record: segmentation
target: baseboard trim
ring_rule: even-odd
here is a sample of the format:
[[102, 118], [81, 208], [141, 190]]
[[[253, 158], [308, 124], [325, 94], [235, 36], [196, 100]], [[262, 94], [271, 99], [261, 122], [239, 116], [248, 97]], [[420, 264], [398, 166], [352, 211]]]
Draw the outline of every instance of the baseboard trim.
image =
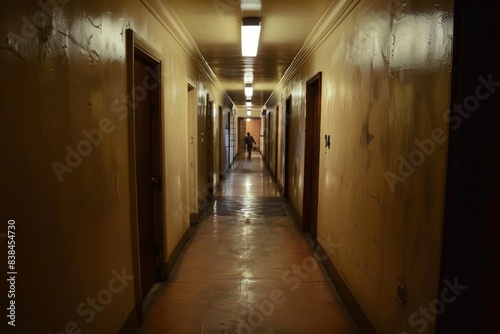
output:
[[137, 328], [141, 325], [143, 320], [142, 307], [142, 303], [137, 303], [118, 332], [118, 334], [132, 334], [136, 332]]
[[194, 232], [194, 228], [190, 227], [189, 227], [181, 238], [172, 252], [168, 260], [167, 265], [167, 278], [169, 277], [172, 270], [175, 264], [183, 249], [193, 234]]
[[327, 273], [332, 280], [339, 294], [347, 306], [360, 329], [363, 334], [375, 334], [377, 333], [366, 315], [350, 290], [341, 277], [328, 255], [324, 250], [319, 242], [316, 242], [316, 252], [318, 256], [318, 260], [320, 260]]
[[198, 213], [190, 213], [190, 224], [196, 224], [198, 221], [201, 215]]
[[[352, 293], [341, 277], [328, 255], [318, 241], [314, 241], [307, 233], [303, 233], [304, 238], [316, 253], [317, 257], [320, 261], [328, 275], [332, 280], [340, 296], [345, 303], [363, 334], [375, 334], [377, 333]], [[288, 198], [287, 202], [297, 227], [300, 231], [302, 228], [301, 223], [302, 219], [292, 202]]]
[[287, 199], [288, 208], [289, 207], [293, 216], [296, 226], [301, 230], [302, 230], [302, 228], [301, 223], [302, 219], [299, 214], [289, 197]]

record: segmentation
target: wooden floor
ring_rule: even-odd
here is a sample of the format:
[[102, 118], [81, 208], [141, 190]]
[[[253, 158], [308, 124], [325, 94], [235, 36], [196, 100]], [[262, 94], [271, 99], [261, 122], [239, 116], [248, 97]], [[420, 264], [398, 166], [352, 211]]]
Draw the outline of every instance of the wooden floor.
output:
[[250, 159], [240, 155], [222, 183], [220, 191], [196, 228], [195, 234], [188, 243], [178, 261], [168, 282], [156, 284], [146, 302], [146, 323], [136, 332], [141, 333], [174, 333], [178, 334], [205, 333], [265, 333], [308, 334], [359, 333], [359, 330], [345, 306], [338, 296], [333, 285], [316, 259], [309, 244], [299, 230], [286, 204], [265, 166], [260, 155], [254, 153]]

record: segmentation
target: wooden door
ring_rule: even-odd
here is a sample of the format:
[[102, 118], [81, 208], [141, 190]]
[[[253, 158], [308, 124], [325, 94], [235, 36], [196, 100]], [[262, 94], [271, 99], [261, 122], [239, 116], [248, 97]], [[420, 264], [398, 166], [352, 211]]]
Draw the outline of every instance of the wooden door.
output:
[[161, 140], [159, 91], [160, 87], [158, 80], [150, 73], [158, 73], [159, 64], [149, 58], [143, 53], [136, 50], [134, 54], [134, 87], [144, 87], [144, 83], [148, 81], [148, 89], [141, 89], [141, 94], [134, 97], [135, 107], [134, 112], [135, 158], [138, 228], [139, 250], [142, 298], [144, 299], [156, 281], [161, 279], [161, 251], [162, 236], [159, 232], [163, 214], [161, 190], [162, 177], [161, 172]]
[[246, 146], [245, 146], [246, 126], [246, 119], [244, 118], [239, 118], [238, 126], [239, 128], [239, 138], [238, 136], [239, 146], [238, 144], [239, 149], [238, 153], [241, 154], [241, 153], [245, 154], [246, 150], [245, 152]]
[[276, 107], [276, 111], [275, 126], [273, 127], [274, 155], [274, 174], [273, 172], [276, 181], [277, 181], [278, 173], [278, 148], [279, 140], [278, 136], [279, 132], [279, 106]]
[[[498, 127], [500, 120], [500, 64], [498, 60], [500, 53], [498, 16], [500, 5], [498, 1], [455, 1], [455, 24], [452, 92], [450, 110], [448, 161], [446, 204], [444, 224], [440, 289], [435, 298], [446, 299], [446, 311], [438, 313], [435, 333], [500, 333], [500, 323], [498, 319], [498, 301], [500, 297], [500, 249], [498, 242], [500, 235], [499, 189], [500, 185], [500, 134]], [[470, 111], [470, 101], [479, 101], [474, 111]]]
[[207, 109], [205, 125], [206, 125], [206, 170], [207, 188], [208, 196], [211, 197], [214, 195], [214, 165], [213, 148], [214, 144], [213, 133], [213, 108], [214, 102], [207, 93]]
[[320, 130], [321, 108], [321, 71], [307, 82], [306, 95], [306, 123], [305, 146], [304, 187], [303, 210], [303, 216], [302, 227], [303, 231], [310, 233], [313, 240], [316, 240], [317, 234], [317, 218], [318, 196], [319, 170], [320, 144]]
[[271, 158], [271, 116], [272, 112], [268, 112], [266, 116], [265, 131], [264, 135], [265, 141], [265, 149], [266, 153], [265, 160], [268, 166], [270, 166]]
[[284, 197], [289, 197], [289, 191], [290, 183], [289, 178], [291, 157], [290, 156], [290, 127], [292, 112], [291, 100], [291, 96], [286, 99], [285, 112], [285, 130], [284, 128], [285, 134], [284, 133], [285, 140], [285, 145], [284, 160], [283, 164], [284, 168]]

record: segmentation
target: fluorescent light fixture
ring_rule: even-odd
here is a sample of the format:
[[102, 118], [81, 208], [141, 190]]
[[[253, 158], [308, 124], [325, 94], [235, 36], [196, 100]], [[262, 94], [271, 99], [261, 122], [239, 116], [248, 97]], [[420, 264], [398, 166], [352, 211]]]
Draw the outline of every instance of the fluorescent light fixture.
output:
[[251, 120], [252, 119], [248, 118], [247, 117], [246, 122], [250, 122]]
[[247, 57], [256, 57], [258, 48], [261, 26], [260, 17], [248, 17], [246, 18], [242, 18], [241, 36], [242, 50], [242, 56]]
[[246, 70], [244, 74], [244, 82], [247, 83], [253, 83], [254, 78], [253, 73], [252, 71]]
[[253, 94], [253, 85], [251, 84], [245, 84], [245, 90], [244, 88], [245, 94], [246, 97], [251, 97]]
[[251, 116], [252, 112], [249, 110], [247, 110], [247, 116]]
[[246, 104], [247, 107], [251, 107], [252, 104], [250, 100], [248, 100], [247, 99]]
[[261, 11], [262, 7], [262, 5], [261, 0], [241, 0], [241, 7], [240, 5], [241, 11]]

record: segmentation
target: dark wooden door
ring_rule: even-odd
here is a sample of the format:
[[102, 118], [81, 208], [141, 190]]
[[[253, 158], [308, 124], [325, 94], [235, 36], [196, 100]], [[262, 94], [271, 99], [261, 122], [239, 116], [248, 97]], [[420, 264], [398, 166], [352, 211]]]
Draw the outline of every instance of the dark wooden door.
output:
[[[455, 18], [452, 96], [450, 108], [449, 139], [447, 184], [440, 286], [435, 298], [447, 297], [446, 311], [438, 313], [435, 333], [500, 333], [500, 323], [498, 319], [500, 292], [500, 249], [499, 245], [500, 231], [499, 191], [500, 187], [500, 133], [498, 129], [500, 122], [500, 52], [498, 15], [500, 7], [499, 1], [476, 1], [456, 0], [455, 4]], [[479, 101], [472, 112], [470, 101]]]
[[246, 119], [244, 118], [239, 118], [239, 122], [238, 126], [239, 130], [239, 138], [238, 136], [239, 144], [239, 151], [240, 155], [241, 153], [245, 154], [246, 150], [245, 152], [246, 146], [245, 146], [246, 126]]
[[305, 147], [304, 187], [303, 212], [303, 216], [302, 227], [303, 231], [310, 233], [312, 238], [316, 241], [317, 233], [317, 218], [318, 196], [319, 170], [320, 142], [321, 97], [321, 71], [307, 82], [306, 95], [306, 124]]
[[273, 174], [274, 174], [276, 180], [277, 180], [278, 174], [278, 146], [279, 142], [278, 137], [278, 131], [280, 119], [279, 116], [279, 106], [276, 106], [276, 111], [275, 126], [272, 126], [273, 132], [273, 136], [274, 146], [273, 144], [274, 152], [274, 170]]
[[285, 144], [284, 163], [283, 161], [284, 167], [284, 196], [287, 197], [290, 195], [288, 194], [290, 185], [289, 177], [291, 157], [290, 156], [290, 127], [291, 119], [292, 115], [291, 96], [286, 99], [285, 112], [285, 135], [284, 133], [285, 140]]
[[270, 166], [271, 158], [271, 117], [272, 113], [268, 112], [266, 115], [265, 132], [264, 136], [265, 140], [265, 160], [268, 166]]
[[214, 144], [213, 133], [213, 119], [214, 101], [207, 95], [207, 102], [206, 127], [206, 150], [207, 157], [206, 164], [207, 162], [206, 168], [207, 172], [208, 192], [209, 197], [212, 197], [214, 194], [214, 165], [213, 148]]
[[[140, 261], [141, 285], [143, 298], [148, 294], [156, 280], [155, 249], [155, 221], [159, 203], [154, 193], [159, 191], [161, 177], [155, 169], [158, 169], [158, 146], [160, 142], [158, 128], [158, 88], [140, 91], [146, 93], [135, 97], [135, 144], [137, 199]], [[143, 55], [136, 52], [134, 56], [134, 87], [142, 87], [145, 78], [149, 80], [156, 80], [149, 74], [151, 71], [150, 66], [155, 66]], [[154, 83], [150, 83], [150, 87], [154, 87]]]

